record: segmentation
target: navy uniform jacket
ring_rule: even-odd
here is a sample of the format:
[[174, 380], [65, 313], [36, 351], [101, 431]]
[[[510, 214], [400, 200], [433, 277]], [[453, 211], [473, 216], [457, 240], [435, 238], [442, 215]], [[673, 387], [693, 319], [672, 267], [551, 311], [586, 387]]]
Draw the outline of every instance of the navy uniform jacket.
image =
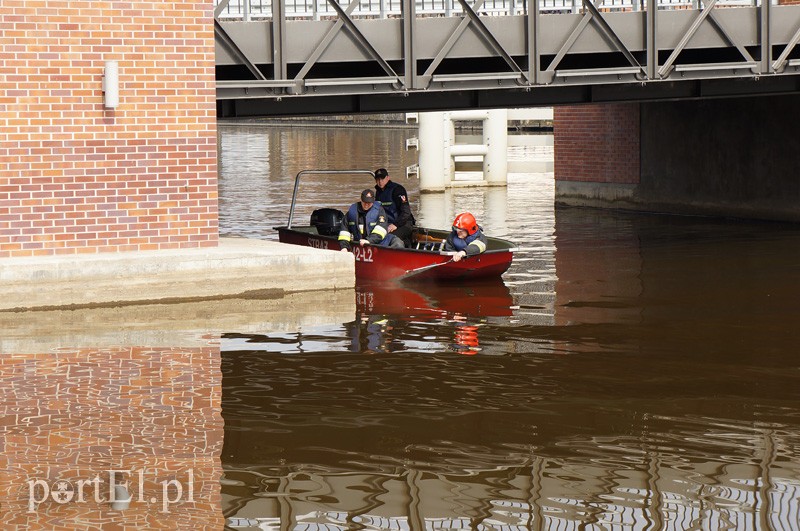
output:
[[368, 211], [363, 211], [359, 202], [351, 205], [341, 224], [338, 240], [341, 248], [351, 249], [351, 245], [354, 240], [357, 244], [361, 239], [365, 239], [374, 245], [387, 245], [392, 236], [388, 233], [388, 220], [386, 212], [380, 204], [375, 202]]
[[376, 185], [376, 193], [375, 198], [376, 202], [380, 202], [388, 216], [388, 222], [398, 227], [408, 224], [413, 225], [415, 221], [409, 205], [407, 192], [403, 186], [390, 180], [385, 188], [381, 189]]

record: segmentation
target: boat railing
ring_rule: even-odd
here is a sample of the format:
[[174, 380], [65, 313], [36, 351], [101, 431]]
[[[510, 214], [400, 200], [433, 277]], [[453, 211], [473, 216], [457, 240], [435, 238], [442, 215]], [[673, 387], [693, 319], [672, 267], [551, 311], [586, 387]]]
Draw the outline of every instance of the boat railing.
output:
[[330, 170], [324, 170], [312, 169], [310, 170], [303, 170], [297, 173], [294, 184], [289, 216], [287, 225], [287, 229], [291, 229], [292, 225], [298, 190], [301, 176], [308, 175], [353, 175], [366, 174], [370, 175], [374, 178], [375, 175], [373, 171], [360, 169]]
[[414, 246], [414, 249], [418, 250], [429, 251], [443, 251], [443, 242], [435, 242], [417, 241]]

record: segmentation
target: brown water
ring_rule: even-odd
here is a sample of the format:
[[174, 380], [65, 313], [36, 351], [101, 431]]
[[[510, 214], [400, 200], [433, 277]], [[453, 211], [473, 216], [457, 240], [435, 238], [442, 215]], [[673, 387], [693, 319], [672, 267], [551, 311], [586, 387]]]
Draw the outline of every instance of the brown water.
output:
[[[221, 130], [221, 229], [224, 234], [277, 239], [272, 227], [285, 223], [294, 174], [305, 168], [385, 167], [408, 189], [420, 224], [443, 227], [461, 210], [472, 211], [488, 233], [518, 242], [520, 249], [502, 282], [459, 287], [361, 286], [354, 294], [358, 312], [353, 322], [320, 322], [297, 330], [245, 335], [233, 329], [221, 339], [223, 443], [222, 454], [222, 511], [229, 527], [282, 529], [800, 529], [800, 363], [797, 346], [800, 335], [800, 226], [553, 208], [553, 174], [514, 174], [505, 189], [462, 188], [422, 196], [401, 171], [416, 158], [402, 148], [414, 131], [399, 129], [291, 129], [222, 125]], [[310, 181], [299, 201], [297, 220], [304, 220], [315, 206], [346, 206], [371, 182], [349, 177]], [[510, 157], [534, 157], [536, 148], [520, 146], [511, 149]]]
[[[512, 174], [506, 189], [458, 188], [443, 194], [421, 194], [401, 170], [416, 159], [402, 147], [413, 131], [402, 129], [285, 129], [250, 126], [221, 126], [221, 227], [225, 234], [275, 239], [274, 225], [285, 224], [294, 174], [305, 168], [387, 166], [408, 187], [420, 224], [446, 228], [457, 211], [472, 210], [489, 233], [514, 240], [521, 247], [503, 281], [456, 286], [365, 285], [324, 295], [336, 301], [326, 306], [319, 293], [293, 294], [281, 299], [244, 299], [32, 312], [0, 312], [0, 383], [0, 528], [5, 529], [268, 529], [697, 529], [800, 530], [798, 377], [800, 226], [553, 208], [552, 174]], [[317, 205], [347, 206], [368, 183], [358, 176], [304, 182], [296, 219], [302, 222]], [[121, 471], [133, 498], [127, 508], [109, 502], [111, 470]], [[519, 161], [542, 157], [543, 149], [531, 137], [515, 138], [508, 156]]]

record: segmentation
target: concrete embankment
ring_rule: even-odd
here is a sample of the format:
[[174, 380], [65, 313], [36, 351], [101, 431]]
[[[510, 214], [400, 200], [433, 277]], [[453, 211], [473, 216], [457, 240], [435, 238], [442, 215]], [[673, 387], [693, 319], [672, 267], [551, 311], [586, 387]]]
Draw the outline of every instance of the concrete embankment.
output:
[[225, 298], [249, 294], [253, 295], [282, 297], [285, 293], [315, 290], [350, 289], [355, 283], [353, 255], [265, 241], [223, 237], [217, 247], [144, 252], [10, 258], [0, 261], [0, 311], [122, 305], [157, 301], [170, 302]]

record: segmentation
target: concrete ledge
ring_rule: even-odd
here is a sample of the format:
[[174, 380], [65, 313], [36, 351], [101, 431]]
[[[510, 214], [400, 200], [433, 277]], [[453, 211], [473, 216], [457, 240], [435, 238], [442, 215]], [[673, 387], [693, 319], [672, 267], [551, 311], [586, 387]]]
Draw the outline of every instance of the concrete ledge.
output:
[[638, 185], [632, 184], [620, 184], [555, 180], [555, 203], [573, 206], [598, 206], [602, 207], [617, 206], [624, 209], [624, 205], [633, 205], [635, 193]]
[[800, 207], [789, 198], [770, 200], [757, 199], [745, 201], [717, 200], [665, 195], [661, 196], [638, 185], [588, 182], [560, 181], [555, 181], [555, 205], [604, 208], [669, 214], [718, 217], [789, 222], [795, 223], [800, 222]]
[[0, 310], [50, 308], [76, 305], [80, 306], [109, 305], [150, 301], [172, 301], [228, 297], [254, 292], [272, 291], [277, 294], [300, 291], [352, 288], [355, 282], [354, 261], [351, 254], [267, 241], [233, 238], [222, 238], [219, 247], [123, 253], [15, 258], [0, 260]]

